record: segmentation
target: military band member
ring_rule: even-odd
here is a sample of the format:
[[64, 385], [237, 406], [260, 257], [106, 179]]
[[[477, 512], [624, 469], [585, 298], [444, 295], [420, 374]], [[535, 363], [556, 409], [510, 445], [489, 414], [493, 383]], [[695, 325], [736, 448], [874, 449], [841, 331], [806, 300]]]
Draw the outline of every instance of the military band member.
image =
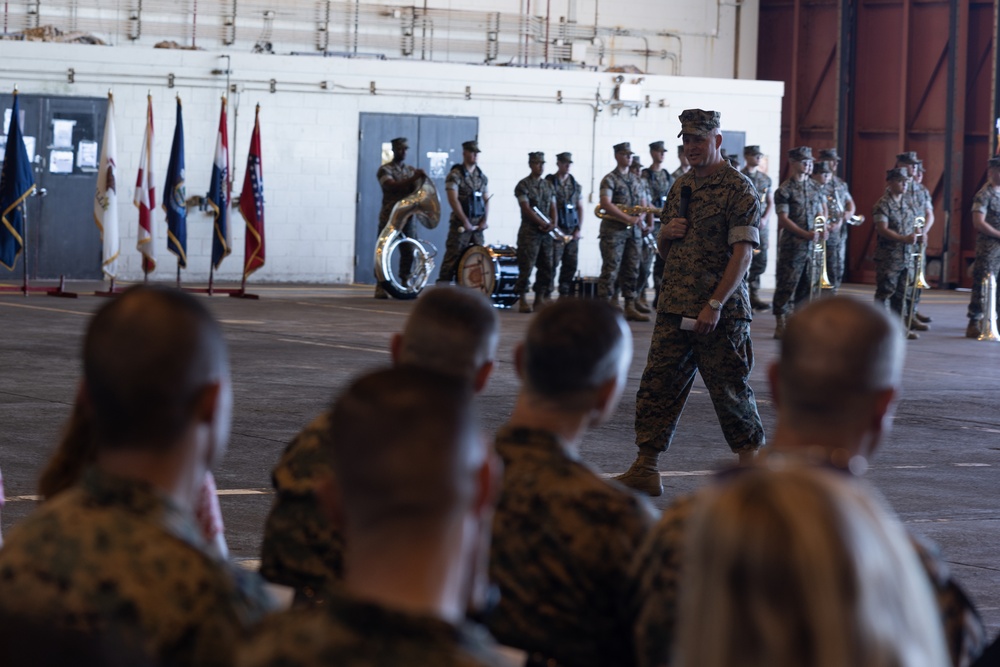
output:
[[796, 306], [802, 305], [809, 300], [812, 278], [812, 258], [815, 244], [823, 239], [815, 228], [815, 217], [827, 215], [825, 195], [818, 184], [809, 177], [813, 167], [813, 155], [810, 147], [804, 146], [789, 150], [789, 177], [777, 190], [774, 200], [780, 229], [775, 292], [772, 307], [776, 319], [775, 340], [782, 337], [787, 317]]
[[[651, 244], [646, 241], [654, 226], [647, 226], [643, 231], [643, 236], [637, 242], [630, 239], [629, 243], [636, 242], [638, 245], [637, 250], [640, 257], [640, 264], [636, 287], [635, 309], [641, 313], [650, 313], [651, 309], [645, 294], [652, 266], [655, 250]], [[648, 208], [652, 207], [651, 203], [652, 199], [648, 181], [641, 175], [644, 170], [639, 155], [633, 154], [630, 169], [632, 177], [638, 179], [643, 194], [641, 206]], [[621, 283], [622, 274], [619, 275]]]
[[649, 321], [649, 317], [635, 308], [635, 290], [638, 278], [640, 258], [638, 244], [646, 230], [646, 215], [629, 215], [621, 209], [642, 205], [643, 193], [640, 180], [632, 176], [630, 169], [632, 151], [628, 141], [613, 146], [617, 167], [602, 179], [600, 186], [600, 206], [607, 212], [600, 225], [600, 247], [602, 258], [602, 267], [598, 285], [598, 297], [611, 301], [620, 271], [623, 275], [621, 283], [625, 304], [625, 319], [636, 321]]
[[856, 205], [846, 183], [837, 174], [840, 158], [835, 148], [821, 150], [818, 158], [828, 166], [831, 175], [826, 187], [828, 210], [830, 218], [829, 230], [830, 232], [826, 248], [828, 276], [834, 295], [841, 286], [844, 274], [847, 238], [847, 220], [856, 214]]
[[[650, 193], [651, 207], [661, 210], [664, 208], [673, 180], [672, 175], [662, 166], [666, 151], [663, 141], [657, 141], [650, 144], [651, 165], [642, 171], [642, 176], [646, 183]], [[663, 270], [663, 259], [654, 251], [652, 274], [653, 275], [654, 307], [658, 297]], [[653, 230], [654, 238], [658, 237], [661, 224], [659, 215], [654, 214], [653, 219], [654, 223]], [[645, 303], [645, 291], [643, 290], [637, 296], [637, 302]], [[640, 277], [640, 284], [645, 284], [644, 280]]]
[[983, 279], [991, 272], [995, 278], [1000, 278], [1000, 156], [990, 158], [988, 165], [987, 183], [975, 195], [972, 207], [973, 224], [977, 232], [975, 262], [973, 266], [973, 283], [970, 304], [968, 310], [969, 322], [966, 333], [967, 337], [976, 338], [980, 335], [984, 313]]
[[[873, 208], [873, 219], [878, 236], [875, 255], [876, 271], [876, 283], [875, 302], [887, 306], [901, 318], [909, 311], [910, 305], [906, 287], [914, 277], [913, 253], [915, 240], [914, 221], [917, 214], [911, 207], [910, 200], [905, 196], [910, 180], [905, 168], [894, 168], [886, 172], [887, 189]], [[911, 330], [908, 334], [909, 339], [917, 339], [919, 335]]]
[[488, 179], [477, 164], [480, 151], [477, 140], [463, 142], [463, 163], [453, 165], [446, 178], [445, 185], [448, 201], [452, 209], [449, 225], [445, 256], [441, 265], [438, 282], [448, 282], [454, 279], [461, 256], [469, 245], [484, 245], [483, 232], [488, 226], [487, 220], [489, 211]]
[[514, 193], [520, 207], [521, 223], [518, 234], [517, 250], [519, 273], [514, 292], [519, 295], [519, 313], [530, 313], [533, 309], [526, 298], [532, 272], [537, 263], [534, 307], [538, 308], [545, 300], [550, 290], [553, 276], [553, 239], [551, 233], [557, 225], [556, 195], [549, 181], [542, 177], [545, 161], [543, 152], [531, 152], [529, 156], [530, 174], [516, 184]]
[[758, 145], [752, 145], [744, 147], [744, 158], [747, 165], [740, 171], [751, 180], [758, 194], [761, 205], [760, 236], [760, 244], [754, 252], [749, 271], [748, 283], [751, 307], [755, 310], [766, 310], [772, 307], [770, 303], [762, 300], [759, 295], [760, 287], [760, 278], [767, 266], [768, 236], [768, 230], [767, 225], [774, 207], [774, 202], [771, 179], [764, 171], [759, 168], [763, 153]]
[[692, 168], [685, 154], [683, 145], [678, 145], [677, 150], [677, 154], [680, 164], [678, 168], [671, 173], [671, 178], [674, 183], [681, 176], [688, 172]]
[[[546, 176], [555, 193], [558, 225], [557, 230], [558, 238], [554, 240], [553, 247], [552, 273], [554, 279], [558, 274], [558, 290], [560, 296], [569, 296], [572, 291], [572, 284], [577, 271], [579, 240], [581, 236], [581, 226], [583, 215], [582, 196], [582, 188], [570, 172], [572, 161], [572, 153], [564, 152], [557, 155], [557, 172]], [[565, 236], [572, 237], [569, 241], [563, 240]]]
[[[932, 196], [929, 191], [922, 183], [924, 171], [923, 161], [918, 157], [917, 153], [912, 151], [903, 153], [897, 155], [896, 167], [906, 169], [910, 180], [905, 196], [911, 208], [917, 216], [925, 217], [923, 232], [925, 241], [930, 228], [934, 225], [935, 220]], [[917, 311], [914, 316], [913, 330], [926, 331], [931, 318]], [[920, 291], [917, 291], [914, 307], [919, 307]]]
[[[408, 140], [402, 136], [391, 140], [393, 159], [379, 168], [376, 175], [383, 193], [383, 199], [378, 222], [378, 232], [381, 233], [388, 221], [392, 210], [395, 204], [413, 192], [418, 182], [427, 176], [425, 172], [404, 163], [408, 147]], [[405, 282], [411, 272], [412, 256], [408, 253], [401, 253], [400, 258], [400, 279]], [[411, 217], [404, 225], [401, 231], [406, 237], [415, 237], [415, 223]], [[389, 297], [380, 285], [376, 285], [375, 298], [385, 299]]]

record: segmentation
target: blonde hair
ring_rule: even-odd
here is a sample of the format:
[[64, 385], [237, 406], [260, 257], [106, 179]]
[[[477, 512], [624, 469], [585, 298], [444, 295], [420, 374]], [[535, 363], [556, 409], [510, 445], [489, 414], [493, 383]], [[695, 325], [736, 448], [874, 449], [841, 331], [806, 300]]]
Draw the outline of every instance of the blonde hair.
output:
[[941, 624], [928, 579], [902, 526], [859, 483], [837, 472], [802, 468], [777, 471], [760, 469], [741, 473], [732, 481], [706, 493], [692, 519], [683, 566], [677, 663], [693, 667], [942, 667], [949, 664]]

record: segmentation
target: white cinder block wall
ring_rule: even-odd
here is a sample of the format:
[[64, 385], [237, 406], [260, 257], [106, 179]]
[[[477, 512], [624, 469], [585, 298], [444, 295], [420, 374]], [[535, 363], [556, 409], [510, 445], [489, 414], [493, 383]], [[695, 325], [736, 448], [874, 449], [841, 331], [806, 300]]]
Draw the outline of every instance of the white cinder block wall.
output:
[[[231, 80], [242, 92], [230, 98], [230, 144], [235, 195], [241, 188], [255, 105], [260, 104], [266, 211], [267, 264], [252, 277], [258, 281], [352, 282], [360, 112], [478, 116], [481, 163], [494, 193], [487, 242], [515, 244], [519, 215], [512, 188], [527, 172], [527, 152], [545, 151], [554, 170], [554, 154], [566, 150], [574, 152], [574, 170], [592, 209], [601, 176], [614, 166], [611, 145], [627, 140], [645, 157], [647, 143], [661, 138], [675, 148], [679, 112], [692, 106], [721, 111], [724, 128], [745, 131], [747, 141], [774, 155], [779, 147], [782, 83], [646, 75], [641, 86], [652, 102], [634, 118], [626, 111], [615, 117], [607, 106], [595, 116], [596, 95], [608, 99], [613, 86], [613, 74], [397, 61], [374, 61], [233, 53], [231, 57]], [[111, 87], [115, 93], [119, 174], [119, 216], [123, 246], [119, 274], [124, 280], [141, 278], [140, 258], [135, 250], [137, 218], [131, 199], [144, 127], [147, 90], [152, 93], [156, 128], [155, 151], [158, 196], [160, 200], [174, 126], [174, 95], [183, 98], [188, 195], [208, 191], [221, 96], [226, 92], [225, 77], [210, 73], [227, 65], [220, 53], [31, 43], [0, 42], [0, 88], [38, 94], [104, 96]], [[193, 209], [188, 212], [188, 282], [208, 279], [212, 217]], [[596, 219], [586, 219], [580, 266], [584, 275], [597, 275], [600, 266]], [[244, 232], [242, 218], [234, 211], [234, 251], [217, 274], [218, 280], [238, 280], [241, 274]], [[156, 279], [172, 280], [174, 260], [166, 251], [164, 215], [160, 209], [157, 252], [160, 263]], [[770, 174], [776, 182], [781, 160], [770, 160]], [[666, 165], [672, 170], [678, 164], [672, 149]], [[73, 68], [75, 82], [68, 83], [67, 69]], [[773, 262], [765, 283], [773, 284]], [[168, 88], [168, 75], [174, 75], [174, 88]]]

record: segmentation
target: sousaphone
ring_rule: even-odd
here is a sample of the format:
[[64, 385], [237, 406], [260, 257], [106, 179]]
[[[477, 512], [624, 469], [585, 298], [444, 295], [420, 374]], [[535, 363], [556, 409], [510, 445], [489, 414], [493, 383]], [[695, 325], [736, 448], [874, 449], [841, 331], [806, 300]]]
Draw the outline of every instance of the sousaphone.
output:
[[[425, 178], [412, 193], [395, 204], [390, 214], [389, 220], [378, 237], [375, 250], [375, 276], [384, 290], [395, 298], [405, 300], [416, 298], [426, 285], [435, 266], [436, 247], [429, 242], [406, 236], [401, 230], [412, 215], [427, 229], [434, 229], [440, 221], [441, 207], [436, 188], [430, 179]], [[409, 275], [399, 276], [400, 259], [411, 259]]]

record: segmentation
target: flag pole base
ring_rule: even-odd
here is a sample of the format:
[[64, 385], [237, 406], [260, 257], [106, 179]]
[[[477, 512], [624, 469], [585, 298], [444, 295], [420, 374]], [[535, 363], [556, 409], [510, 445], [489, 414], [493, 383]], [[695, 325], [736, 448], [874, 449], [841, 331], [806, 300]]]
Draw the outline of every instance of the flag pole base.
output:
[[58, 287], [32, 286], [26, 281], [21, 285], [17, 286], [0, 286], [0, 293], [21, 293], [26, 297], [31, 293], [37, 293], [55, 297], [70, 298], [78, 298], [79, 294], [65, 290], [65, 277], [61, 275]]
[[113, 297], [120, 293], [124, 291], [122, 288], [116, 286], [114, 277], [111, 277], [109, 286], [108, 290], [104, 291], [94, 291], [93, 296], [108, 297]]

